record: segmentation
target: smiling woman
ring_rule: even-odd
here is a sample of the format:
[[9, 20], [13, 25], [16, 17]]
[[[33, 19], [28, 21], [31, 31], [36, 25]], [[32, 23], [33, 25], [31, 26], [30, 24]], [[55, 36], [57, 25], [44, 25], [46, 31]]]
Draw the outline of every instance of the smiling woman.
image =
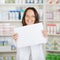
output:
[[[43, 50], [43, 46], [42, 45], [44, 44], [36, 44], [38, 45], [29, 46], [18, 48], [17, 49], [17, 57], [16, 55], [17, 60], [29, 60], [30, 59], [30, 55], [31, 55], [31, 59], [34, 60], [45, 60], [45, 58]], [[33, 24], [38, 23], [39, 23], [39, 17], [38, 13], [34, 7], [29, 7], [25, 10], [22, 20], [22, 25], [24, 26]], [[47, 38], [47, 32], [48, 31], [44, 30], [42, 32], [45, 38], [46, 36]], [[16, 34], [15, 33], [13, 37], [17, 42], [18, 37], [17, 39], [18, 35], [17, 33]], [[27, 36], [27, 38], [28, 38], [28, 37]]]
[[[22, 25], [24, 26], [30, 24], [31, 24], [34, 23], [32, 24], [39, 23], [39, 17], [38, 13], [35, 8], [31, 7], [30, 7], [26, 9], [23, 16], [22, 21]], [[34, 20], [32, 21], [34, 22], [29, 23], [25, 23], [28, 21], [26, 20], [30, 21]], [[31, 19], [32, 20], [30, 20], [30, 19]]]
[[26, 13], [25, 20], [26, 24], [29, 25], [34, 23], [35, 21], [35, 16], [32, 10], [28, 10]]

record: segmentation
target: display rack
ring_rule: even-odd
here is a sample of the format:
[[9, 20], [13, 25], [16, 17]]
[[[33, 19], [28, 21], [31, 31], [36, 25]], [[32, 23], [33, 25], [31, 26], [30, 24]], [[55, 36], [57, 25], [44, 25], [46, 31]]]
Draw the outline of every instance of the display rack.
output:
[[[24, 12], [27, 7], [35, 7], [37, 10], [39, 14], [40, 20], [43, 24], [44, 22], [44, 29], [47, 29], [48, 33], [48, 42], [46, 46], [46, 50], [47, 52], [46, 53], [51, 51], [54, 52], [60, 52], [60, 42], [59, 44], [60, 40], [60, 0], [0, 0], [0, 27], [2, 23], [3, 24], [8, 24], [9, 26], [9, 24], [15, 27], [20, 27], [21, 25], [22, 17]], [[0, 51], [1, 54], [0, 55], [0, 60], [8, 60], [6, 59], [16, 60], [12, 58], [12, 59], [9, 57], [12, 53], [12, 57], [13, 55], [15, 58], [16, 53], [16, 50], [5, 50], [7, 51]], [[13, 40], [12, 37], [13, 34], [3, 34], [5, 33], [2, 34], [1, 32], [0, 37], [0, 42], [2, 38], [2, 42], [3, 40], [4, 42], [3, 38], [4, 39], [10, 38], [8, 40], [10, 39]], [[10, 49], [11, 47], [10, 46], [12, 45], [9, 45]], [[0, 43], [0, 47], [2, 47], [1, 45]], [[8, 58], [5, 57], [8, 56]], [[6, 43], [4, 44], [6, 45]], [[0, 49], [1, 50], [2, 48]], [[4, 45], [3, 48], [4, 46], [5, 47]]]
[[47, 56], [46, 55], [46, 60], [60, 60], [59, 56], [60, 58], [60, 53], [59, 55], [60, 51], [60, 0], [46, 0], [46, 4], [45, 7], [46, 5], [45, 12], [45, 18], [46, 24], [46, 28], [48, 32], [48, 42], [46, 46]]
[[[11, 27], [10, 26], [14, 26], [13, 28], [15, 27], [20, 27], [21, 26], [22, 17], [24, 12], [27, 7], [35, 7], [37, 10], [39, 14], [39, 17], [40, 17], [40, 21], [42, 21], [43, 22], [44, 21], [44, 0], [0, 0], [0, 28], [1, 28], [0, 31], [1, 31], [1, 29], [2, 29], [2, 33], [0, 34], [0, 60], [16, 60], [16, 50], [15, 50], [15, 47], [13, 46], [13, 44], [11, 44], [13, 40], [12, 36], [14, 32], [12, 32], [12, 34], [9, 34], [9, 33], [4, 33], [4, 29], [3, 28], [7, 29], [5, 30], [5, 32], [9, 31], [10, 28], [7, 27], [7, 26]], [[1, 28], [1, 23], [3, 28]], [[7, 24], [7, 26], [3, 24]], [[8, 30], [6, 31], [6, 30]], [[6, 41], [6, 40], [8, 40]], [[7, 41], [9, 41], [7, 42]], [[7, 28], [6, 27], [7, 27]], [[9, 43], [9, 44], [8, 44]]]

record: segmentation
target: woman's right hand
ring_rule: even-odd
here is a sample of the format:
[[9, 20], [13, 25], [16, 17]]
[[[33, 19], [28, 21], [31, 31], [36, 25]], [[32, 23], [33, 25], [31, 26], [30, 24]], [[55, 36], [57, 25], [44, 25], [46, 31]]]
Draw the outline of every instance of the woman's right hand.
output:
[[16, 32], [13, 36], [13, 39], [16, 40], [18, 39], [18, 34]]

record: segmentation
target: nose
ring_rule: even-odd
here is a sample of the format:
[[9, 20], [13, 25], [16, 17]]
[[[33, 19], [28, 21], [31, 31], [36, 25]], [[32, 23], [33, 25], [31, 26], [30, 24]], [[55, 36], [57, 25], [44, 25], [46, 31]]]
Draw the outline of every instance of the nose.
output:
[[29, 19], [31, 19], [31, 16], [29, 16]]

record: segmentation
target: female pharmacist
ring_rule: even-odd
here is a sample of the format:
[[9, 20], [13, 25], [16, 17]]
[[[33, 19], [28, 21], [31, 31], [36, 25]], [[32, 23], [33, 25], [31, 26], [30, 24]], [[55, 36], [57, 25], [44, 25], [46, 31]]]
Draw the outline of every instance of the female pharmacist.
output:
[[[31, 59], [34, 60], [45, 60], [44, 53], [43, 49], [41, 44], [37, 44], [39, 45], [29, 46], [23, 47], [18, 50], [17, 53], [17, 58], [16, 56], [17, 60], [29, 60], [31, 56]], [[39, 23], [39, 16], [35, 8], [33, 7], [29, 7], [25, 10], [22, 20], [22, 25], [24, 26], [32, 24]], [[13, 36], [13, 37], [15, 40], [16, 42], [18, 38], [18, 34], [16, 32]], [[44, 30], [42, 32], [45, 38], [46, 36], [47, 38], [47, 32], [48, 31]]]

